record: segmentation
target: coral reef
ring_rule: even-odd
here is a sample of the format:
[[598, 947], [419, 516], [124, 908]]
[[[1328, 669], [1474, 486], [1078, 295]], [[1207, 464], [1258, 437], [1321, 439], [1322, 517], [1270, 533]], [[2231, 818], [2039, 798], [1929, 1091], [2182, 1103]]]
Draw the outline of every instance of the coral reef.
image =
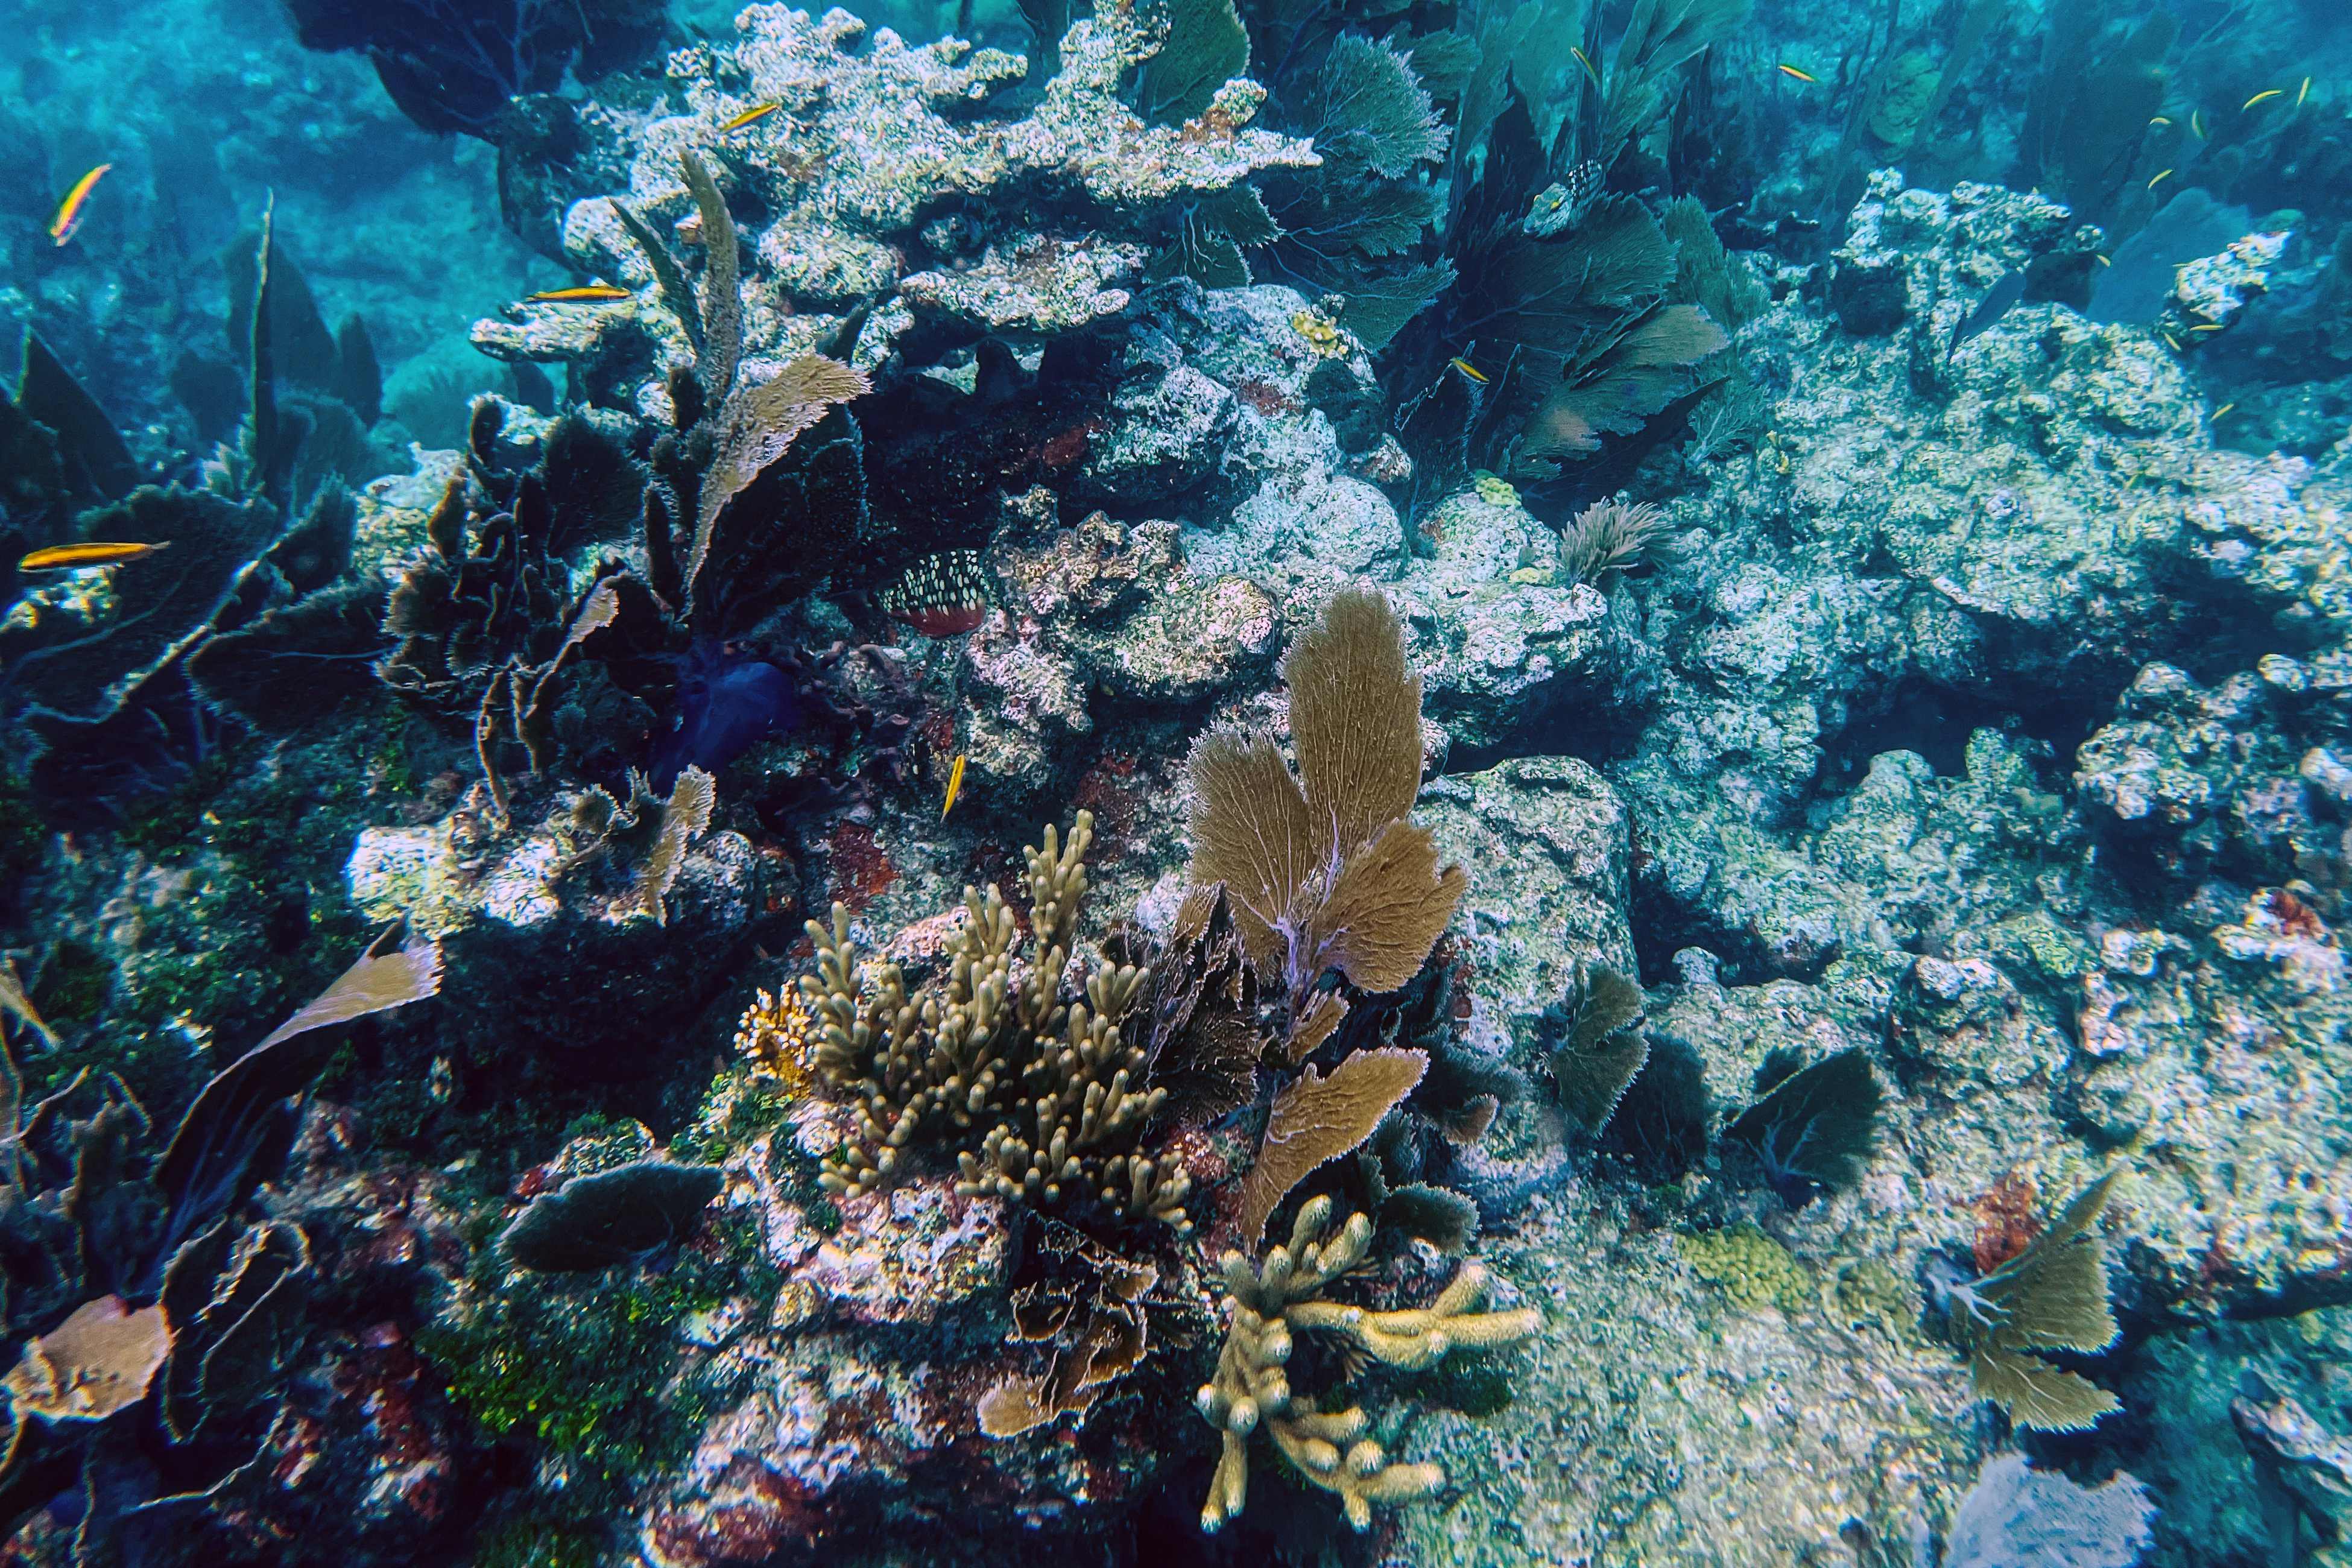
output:
[[[585, 384], [610, 389], [634, 407], [658, 393], [661, 362], [682, 359], [696, 329], [666, 304], [661, 270], [636, 236], [672, 223], [692, 203], [678, 172], [681, 153], [728, 146], [728, 184], [772, 216], [744, 241], [743, 351], [756, 367], [826, 347], [854, 320], [858, 364], [878, 365], [903, 334], [934, 319], [970, 329], [1062, 332], [1126, 309], [1129, 291], [1109, 285], [1138, 271], [1145, 252], [1115, 236], [1142, 211], [1182, 195], [1223, 191], [1263, 168], [1316, 163], [1307, 142], [1249, 127], [1264, 91], [1244, 79], [1223, 83], [1181, 124], [1148, 124], [1118, 95], [1123, 76], [1152, 58], [1163, 41], [1131, 7], [1106, 5], [1060, 39], [1057, 69], [1023, 114], [991, 109], [1027, 68], [1022, 58], [951, 40], [913, 49], [886, 29], [859, 53], [865, 25], [839, 11], [816, 19], [778, 5], [745, 10], [740, 40], [680, 51], [670, 64], [688, 112], [650, 120], [635, 134], [628, 195], [577, 202], [564, 219], [564, 247], [583, 268], [629, 282], [635, 298], [608, 306], [521, 306], [515, 321], [478, 322], [474, 342], [497, 356], [564, 362]], [[999, 233], [992, 224], [933, 222], [917, 232], [919, 216], [953, 199], [978, 214], [1034, 186], [1063, 192], [1091, 205], [1108, 234], [1076, 225]], [[732, 249], [705, 237], [711, 279], [734, 271]], [[720, 128], [749, 107], [774, 103], [779, 110], [738, 133]], [[935, 258], [933, 268], [910, 267], [909, 254]]]

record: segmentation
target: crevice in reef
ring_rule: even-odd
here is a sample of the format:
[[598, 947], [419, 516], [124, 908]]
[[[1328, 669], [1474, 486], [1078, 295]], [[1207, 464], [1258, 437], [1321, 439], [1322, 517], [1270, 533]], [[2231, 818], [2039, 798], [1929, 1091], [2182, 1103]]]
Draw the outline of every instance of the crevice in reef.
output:
[[[2072, 768], [2075, 750], [2112, 712], [2111, 693], [2057, 691], [2031, 694], [2012, 688], [2003, 701], [1912, 677], [1900, 681], [1838, 732], [1825, 739], [1814, 785], [1822, 796], [1841, 797], [1861, 782], [1875, 757], [1892, 751], [1908, 751], [1922, 757], [1938, 778], [1964, 776], [1968, 743], [1976, 730], [1990, 728], [2046, 744], [2053, 785]], [[2030, 696], [2034, 700], [2021, 708], [2016, 700]]]
[[[1633, 753], [1649, 714], [1609, 700], [1610, 693], [1593, 691], [1562, 679], [1529, 692], [1527, 715], [1497, 742], [1481, 745], [1455, 742], [1444, 758], [1439, 772], [1448, 775], [1476, 773], [1516, 757], [1570, 756], [1600, 770]], [[1435, 704], [1434, 717], [1444, 722], [1444, 710]]]

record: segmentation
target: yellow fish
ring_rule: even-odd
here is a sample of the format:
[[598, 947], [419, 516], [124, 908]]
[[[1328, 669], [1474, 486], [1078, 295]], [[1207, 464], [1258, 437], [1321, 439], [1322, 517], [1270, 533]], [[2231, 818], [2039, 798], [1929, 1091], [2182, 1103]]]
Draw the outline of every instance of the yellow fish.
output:
[[2192, 133], [2200, 140], [2206, 139], [2206, 133], [2202, 123], [2201, 110], [2192, 110], [2190, 127]]
[[1601, 76], [1589, 57], [1578, 47], [1570, 46], [1570, 52], [1596, 88], [1602, 87]]
[[2146, 188], [2152, 190], [2158, 184], [2171, 175], [2175, 171], [2168, 167], [2160, 171], [2149, 179]]
[[742, 111], [723, 122], [718, 129], [722, 135], [748, 127], [772, 114], [782, 108], [782, 101], [771, 101]]
[[2284, 89], [2273, 89], [2264, 90], [2251, 97], [2242, 107], [2242, 112], [2269, 99], [2283, 96]]
[[2103, 266], [2112, 266], [2111, 260], [2103, 254], [2094, 253], [2094, 259]]
[[1784, 62], [1777, 63], [1775, 68], [1781, 73], [1796, 80], [1811, 85], [1817, 85], [1819, 78], [1793, 65]]
[[2295, 98], [2295, 107], [2301, 107], [2306, 100], [2314, 79], [2307, 75], [2302, 80]]
[[2192, 326], [2191, 331], [2199, 332], [2207, 332], [2219, 331], [2224, 330], [2224, 324], [2215, 323], [2200, 323]]
[[19, 571], [65, 570], [113, 565], [137, 560], [165, 548], [165, 542], [94, 542], [40, 548], [22, 557], [16, 564]]
[[1447, 362], [1472, 382], [1478, 384], [1487, 384], [1490, 379], [1464, 358], [1455, 355]]
[[2175, 353], [2182, 352], [2182, 345], [2179, 340], [2168, 331], [2160, 333]]
[[601, 283], [538, 292], [528, 296], [526, 302], [540, 303], [612, 302], [632, 298], [631, 290], [612, 285]]
[[60, 205], [47, 231], [57, 246], [62, 247], [71, 238], [80, 222], [85, 203], [98, 182], [111, 167], [110, 163], [102, 163], [89, 171], [74, 184]]
[[954, 759], [948, 782], [941, 811], [941, 820], [945, 818], [958, 798], [965, 769], [967, 759], [965, 754], [959, 752]]
[[2174, 122], [2168, 117], [2159, 115], [2152, 118], [2148, 123], [2152, 126], [2169, 127]]
[[2226, 403], [2218, 409], [2213, 412], [2210, 417], [2211, 422], [2217, 423], [2231, 412], [2235, 406], [2234, 401]]

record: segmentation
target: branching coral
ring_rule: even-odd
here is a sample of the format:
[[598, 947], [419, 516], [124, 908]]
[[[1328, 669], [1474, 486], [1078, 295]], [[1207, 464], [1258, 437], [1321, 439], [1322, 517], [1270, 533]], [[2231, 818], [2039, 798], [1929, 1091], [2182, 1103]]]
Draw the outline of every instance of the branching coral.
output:
[[853, 1098], [858, 1134], [825, 1163], [822, 1180], [834, 1192], [864, 1193], [886, 1185], [919, 1139], [956, 1144], [962, 1193], [1023, 1201], [1045, 1210], [1083, 1209], [1097, 1203], [1118, 1220], [1160, 1220], [1181, 1228], [1190, 1179], [1171, 1162], [1146, 1157], [1138, 1147], [1146, 1122], [1166, 1096], [1143, 1087], [1145, 1050], [1126, 1038], [1129, 1011], [1149, 987], [1149, 971], [1127, 965], [1102, 967], [1085, 977], [1083, 1003], [1061, 997], [1087, 879], [1082, 859], [1092, 839], [1092, 814], [1078, 812], [1066, 845], [1051, 826], [1026, 853], [1033, 959], [1018, 965], [1016, 920], [998, 890], [965, 890], [966, 922], [948, 950], [945, 976], [910, 994], [899, 966], [885, 963], [867, 971], [850, 935], [848, 909], [835, 904], [831, 927], [808, 921], [819, 970], [799, 983], [817, 1023], [816, 1070], [821, 1082]]
[[1325, 1412], [1289, 1385], [1288, 1367], [1298, 1334], [1320, 1332], [1340, 1338], [1373, 1360], [1410, 1372], [1429, 1369], [1454, 1350], [1497, 1348], [1527, 1339], [1540, 1324], [1534, 1308], [1479, 1312], [1490, 1282], [1483, 1267], [1466, 1262], [1427, 1309], [1379, 1311], [1325, 1299], [1326, 1289], [1365, 1261], [1374, 1231], [1367, 1216], [1354, 1214], [1331, 1236], [1333, 1205], [1320, 1196], [1301, 1208], [1286, 1247], [1275, 1247], [1257, 1268], [1237, 1251], [1221, 1261], [1234, 1319], [1212, 1382], [1198, 1392], [1197, 1407], [1221, 1435], [1223, 1449], [1201, 1521], [1211, 1531], [1240, 1514], [1247, 1500], [1248, 1437], [1262, 1426], [1284, 1458], [1307, 1482], [1338, 1495], [1349, 1524], [1360, 1532], [1371, 1527], [1373, 1507], [1419, 1500], [1445, 1484], [1444, 1470], [1432, 1463], [1392, 1463], [1381, 1445], [1364, 1436], [1369, 1419], [1360, 1406]]
[[[743, 353], [770, 364], [831, 344], [861, 301], [858, 363], [877, 363], [919, 316], [983, 329], [1062, 330], [1126, 305], [1114, 278], [1140, 265], [1143, 251], [1121, 247], [1151, 210], [1176, 199], [1224, 191], [1264, 167], [1315, 163], [1307, 142], [1247, 127], [1265, 94], [1245, 79], [1172, 86], [1154, 104], [1198, 109], [1180, 124], [1147, 124], [1120, 96], [1122, 79], [1156, 58], [1168, 36], [1142, 8], [1108, 0], [1061, 39], [1058, 71], [1017, 116], [992, 103], [1027, 70], [1021, 58], [950, 39], [912, 49], [886, 29], [859, 49], [865, 25], [837, 9], [819, 18], [774, 4], [744, 10], [740, 40], [679, 51], [670, 68], [687, 112], [651, 121], [638, 136], [628, 194], [576, 203], [564, 222], [564, 247], [583, 266], [637, 288], [637, 300], [613, 307], [521, 306], [516, 321], [479, 322], [475, 342], [496, 356], [612, 363], [587, 381], [611, 385], [652, 338], [676, 362], [694, 331], [637, 235], [676, 223], [695, 202], [680, 174], [681, 153], [725, 148], [722, 180], [744, 208], [773, 216], [744, 242]], [[966, 199], [1006, 212], [1024, 195], [1075, 197], [1090, 211], [1040, 232], [919, 220]], [[1089, 258], [1087, 289], [1072, 295], [1059, 266], [1032, 264], [1041, 247]], [[761, 102], [781, 109], [740, 132], [720, 127]], [[976, 288], [955, 273], [989, 252]], [[708, 226], [698, 210], [679, 235], [692, 243]]]

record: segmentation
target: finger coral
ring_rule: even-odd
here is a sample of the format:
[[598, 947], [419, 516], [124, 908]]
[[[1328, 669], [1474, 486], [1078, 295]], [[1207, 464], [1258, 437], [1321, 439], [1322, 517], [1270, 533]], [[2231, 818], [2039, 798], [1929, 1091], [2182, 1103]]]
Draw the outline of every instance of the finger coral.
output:
[[1190, 1179], [1171, 1162], [1146, 1157], [1138, 1147], [1148, 1119], [1164, 1103], [1165, 1091], [1144, 1088], [1145, 1048], [1128, 1040], [1129, 1014], [1150, 984], [1149, 971], [1129, 965], [1103, 966], [1084, 978], [1084, 1001], [1064, 1002], [1062, 991], [1087, 880], [1083, 858], [1092, 840], [1092, 814], [1079, 811], [1066, 844], [1051, 826], [1026, 854], [1033, 951], [1025, 967], [1019, 963], [1016, 919], [998, 889], [965, 891], [965, 923], [948, 948], [946, 973], [911, 994], [897, 963], [866, 966], [850, 934], [849, 910], [835, 903], [830, 925], [808, 921], [819, 968], [799, 983], [816, 1023], [815, 1068], [821, 1083], [853, 1099], [858, 1134], [825, 1162], [822, 1180], [830, 1190], [856, 1194], [885, 1186], [918, 1140], [956, 1147], [962, 1193], [1016, 1200], [1047, 1210], [1105, 1209], [1115, 1219], [1160, 1220], [1182, 1229]]
[[1372, 1525], [1372, 1507], [1423, 1500], [1445, 1483], [1445, 1472], [1433, 1463], [1391, 1463], [1381, 1445], [1363, 1436], [1369, 1420], [1360, 1406], [1326, 1412], [1291, 1389], [1287, 1369], [1299, 1333], [1326, 1333], [1343, 1340], [1370, 1359], [1407, 1371], [1427, 1370], [1455, 1350], [1499, 1348], [1527, 1339], [1540, 1324], [1534, 1308], [1479, 1312], [1490, 1282], [1483, 1267], [1467, 1262], [1427, 1309], [1379, 1311], [1325, 1299], [1325, 1289], [1365, 1261], [1374, 1229], [1366, 1215], [1353, 1215], [1332, 1235], [1333, 1205], [1328, 1196], [1310, 1201], [1298, 1214], [1287, 1246], [1276, 1247], [1257, 1268], [1235, 1251], [1222, 1259], [1233, 1321], [1212, 1383], [1200, 1389], [1196, 1405], [1221, 1435], [1223, 1450], [1201, 1520], [1213, 1531], [1242, 1512], [1247, 1499], [1249, 1436], [1262, 1427], [1301, 1479], [1338, 1496], [1349, 1526], [1361, 1532]]

